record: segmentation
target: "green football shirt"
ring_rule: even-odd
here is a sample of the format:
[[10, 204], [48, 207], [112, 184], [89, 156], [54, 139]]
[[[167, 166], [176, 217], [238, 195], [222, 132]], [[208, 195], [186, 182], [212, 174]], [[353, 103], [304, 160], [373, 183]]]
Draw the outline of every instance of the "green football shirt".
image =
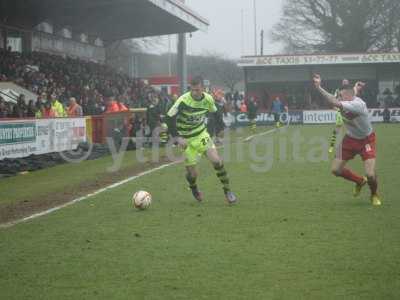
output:
[[180, 97], [174, 104], [167, 114], [170, 118], [176, 117], [176, 128], [179, 135], [184, 138], [191, 138], [197, 136], [206, 130], [205, 119], [209, 112], [214, 113], [217, 111], [213, 97], [207, 93], [203, 93], [203, 97], [201, 100], [197, 100], [193, 99], [190, 92], [188, 92]]

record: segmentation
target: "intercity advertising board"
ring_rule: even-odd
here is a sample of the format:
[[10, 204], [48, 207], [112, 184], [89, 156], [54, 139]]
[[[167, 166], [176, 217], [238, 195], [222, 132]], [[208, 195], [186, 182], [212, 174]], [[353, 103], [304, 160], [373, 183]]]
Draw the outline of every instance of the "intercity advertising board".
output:
[[303, 111], [303, 123], [306, 124], [328, 124], [335, 123], [336, 121], [336, 114], [337, 112], [333, 110], [315, 110], [311, 111]]
[[[332, 124], [336, 122], [336, 111], [332, 110], [317, 110], [313, 111], [303, 111], [303, 124]], [[383, 122], [384, 109], [369, 109], [370, 120], [375, 123]], [[390, 118], [391, 122], [400, 122], [400, 108], [390, 108], [390, 113], [391, 117]]]
[[47, 119], [29, 120], [7, 121], [0, 121], [0, 160], [7, 158], [20, 158], [35, 155], [72, 150], [75, 150], [80, 142], [86, 141], [86, 123], [84, 118], [61, 118], [59, 119]]

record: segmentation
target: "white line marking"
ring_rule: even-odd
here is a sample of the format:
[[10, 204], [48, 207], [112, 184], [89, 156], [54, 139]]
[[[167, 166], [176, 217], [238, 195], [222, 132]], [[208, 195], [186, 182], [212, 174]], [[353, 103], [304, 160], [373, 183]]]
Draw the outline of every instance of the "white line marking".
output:
[[[15, 225], [29, 221], [52, 213], [74, 204], [88, 199], [97, 195], [115, 188], [135, 180], [139, 178], [155, 172], [163, 169], [173, 165], [181, 163], [183, 161], [177, 161], [171, 163], [165, 164], [159, 167], [145, 171], [129, 178], [106, 187], [98, 190], [92, 193], [82, 197], [73, 200], [64, 204], [30, 216], [4, 224], [0, 224], [0, 229], [5, 228], [9, 228]], [[273, 129], [262, 133], [256, 134], [243, 140], [245, 141], [249, 141], [253, 138], [257, 136], [261, 136], [269, 134], [276, 131], [278, 129]]]
[[151, 169], [129, 178], [106, 187], [98, 190], [92, 193], [82, 197], [73, 200], [64, 204], [47, 210], [18, 220], [3, 224], [0, 224], [0, 228], [8, 228], [18, 224], [26, 222], [39, 217], [47, 215], [64, 208], [87, 199], [95, 196], [99, 194], [118, 187], [125, 184], [135, 180], [146, 175], [150, 174], [168, 167], [177, 164], [182, 161], [177, 161], [171, 163], [165, 164], [156, 168]]
[[252, 135], [248, 137], [243, 140], [245, 142], [247, 142], [251, 140], [256, 137], [263, 136], [274, 132], [278, 129], [275, 128], [264, 132]]
[[257, 137], [267, 135], [274, 132], [278, 130], [278, 131], [282, 129], [287, 128], [289, 127], [290, 123], [287, 123], [285, 126], [268, 130], [267, 131], [252, 135], [248, 137], [243, 140], [244, 142], [248, 142], [254, 138]]

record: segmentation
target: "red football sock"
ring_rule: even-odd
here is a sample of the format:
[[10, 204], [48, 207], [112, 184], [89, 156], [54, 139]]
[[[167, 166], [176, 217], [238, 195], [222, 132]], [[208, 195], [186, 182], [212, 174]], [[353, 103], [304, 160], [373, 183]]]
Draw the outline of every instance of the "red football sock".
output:
[[378, 183], [376, 178], [368, 178], [368, 184], [370, 188], [371, 192], [372, 195], [376, 195], [377, 193], [378, 187]]
[[363, 182], [363, 177], [360, 176], [348, 169], [344, 168], [342, 171], [340, 176], [346, 179], [347, 180], [351, 181], [355, 183], [360, 184]]

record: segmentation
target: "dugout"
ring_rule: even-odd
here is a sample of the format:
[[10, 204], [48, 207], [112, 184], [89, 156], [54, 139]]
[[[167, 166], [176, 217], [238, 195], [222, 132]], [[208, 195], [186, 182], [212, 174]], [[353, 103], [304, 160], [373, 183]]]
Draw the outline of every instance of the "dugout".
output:
[[268, 109], [272, 100], [278, 96], [293, 109], [314, 109], [326, 107], [325, 103], [318, 93], [313, 89], [311, 84], [312, 74], [316, 73], [321, 74], [324, 81], [324, 86], [333, 93], [341, 84], [342, 79], [347, 78], [353, 83], [360, 80], [367, 83], [367, 87], [364, 92], [363, 97], [370, 107], [376, 107], [381, 106], [389, 91], [394, 101], [399, 100], [400, 86], [400, 53], [360, 53], [358, 54], [337, 54], [315, 55], [282, 55], [243, 57], [238, 64], [244, 69], [246, 93], [247, 97], [255, 96], [263, 104], [264, 108]]

